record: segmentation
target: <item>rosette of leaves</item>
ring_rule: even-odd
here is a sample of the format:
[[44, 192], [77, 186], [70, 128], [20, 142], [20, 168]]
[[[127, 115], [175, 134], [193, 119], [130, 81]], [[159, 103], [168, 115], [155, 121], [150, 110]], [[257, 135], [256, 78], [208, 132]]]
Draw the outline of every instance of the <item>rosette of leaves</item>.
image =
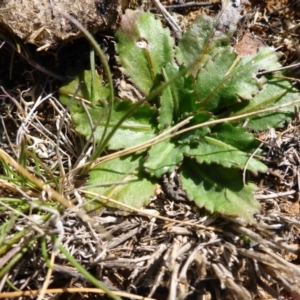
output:
[[[185, 126], [186, 131], [136, 153], [101, 163], [89, 171], [90, 179], [86, 184], [94, 192], [139, 208], [146, 204], [154, 192], [154, 185], [162, 175], [179, 169], [182, 187], [190, 201], [194, 201], [200, 207], [205, 207], [208, 211], [241, 217], [248, 221], [252, 220], [253, 213], [259, 209], [259, 204], [253, 197], [255, 184], [242, 182], [242, 171], [245, 167], [251, 173], [265, 172], [267, 168], [261, 161], [249, 155], [259, 146], [254, 136], [238, 120], [234, 123], [224, 122], [204, 126], [205, 122], [218, 120], [226, 117], [248, 113], [295, 100], [299, 97], [299, 92], [289, 81], [277, 78], [258, 76], [260, 70], [272, 70], [280, 67], [278, 60], [278, 53], [269, 48], [263, 48], [254, 56], [239, 58], [230, 43], [237, 19], [235, 11], [231, 7], [214, 19], [200, 14], [175, 46], [175, 42], [170, 33], [152, 14], [139, 11], [127, 10], [121, 21], [120, 27], [116, 34], [118, 58], [122, 71], [146, 97], [154, 90], [163, 84], [169, 83], [158, 96], [154, 97], [148, 102], [138, 106], [130, 116], [118, 127], [106, 146], [108, 150], [115, 151], [143, 143], [191, 116], [191, 121]], [[91, 72], [85, 71], [79, 78], [60, 89], [60, 99], [64, 104], [68, 104], [80, 81], [84, 83], [70, 108], [76, 129], [79, 133], [88, 137], [92, 134], [98, 142], [115, 127], [123, 116], [137, 104], [125, 99], [116, 99], [108, 125], [106, 111], [109, 92], [101, 77], [91, 84]], [[259, 131], [278, 126], [291, 117], [293, 108], [286, 109], [248, 118], [247, 127]], [[80, 105], [82, 100], [86, 103], [85, 108]], [[91, 98], [91, 89], [95, 95]]]

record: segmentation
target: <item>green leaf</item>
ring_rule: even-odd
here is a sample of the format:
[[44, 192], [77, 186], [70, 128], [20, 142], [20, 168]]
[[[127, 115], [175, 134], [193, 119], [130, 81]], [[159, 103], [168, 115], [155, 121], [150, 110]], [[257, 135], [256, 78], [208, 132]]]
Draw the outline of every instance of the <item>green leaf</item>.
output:
[[169, 127], [173, 124], [174, 105], [174, 101], [171, 88], [167, 86], [162, 92], [160, 97], [159, 98], [160, 106], [158, 110], [159, 114], [158, 119], [158, 128], [161, 129], [165, 129]]
[[218, 48], [224, 49], [224, 47], [230, 45], [230, 36], [233, 32], [229, 31], [225, 34], [221, 32], [217, 32], [217, 25], [220, 19], [214, 19], [207, 16], [203, 14], [204, 15], [198, 15], [197, 17], [190, 27], [179, 41], [176, 55], [177, 61], [181, 64], [183, 64], [187, 67], [192, 67], [193, 71], [192, 73], [196, 74], [198, 70], [202, 68], [205, 64], [207, 60], [207, 54], [212, 57], [221, 50]]
[[127, 9], [125, 14], [122, 17], [120, 27], [116, 34], [118, 42], [116, 47], [119, 55], [118, 59], [122, 66], [122, 71], [131, 78], [131, 79], [143, 93], [148, 94], [154, 83], [157, 75], [161, 73], [161, 68], [173, 60], [173, 47], [174, 41], [171, 37], [168, 29], [163, 27], [160, 21], [155, 19], [152, 13], [144, 13], [141, 11], [135, 11]]
[[[137, 109], [132, 115], [125, 120], [117, 130], [111, 139], [108, 144], [109, 149], [119, 149], [133, 146], [146, 141], [154, 137], [156, 129], [153, 125], [155, 122], [156, 114], [156, 110], [145, 104]], [[88, 107], [88, 111], [93, 124], [93, 125], [98, 124], [94, 134], [96, 141], [100, 141], [102, 137], [106, 123], [105, 108], [101, 106], [96, 106], [94, 107]], [[115, 100], [115, 106], [112, 113], [110, 122], [107, 129], [107, 134], [116, 126], [118, 122], [129, 109], [135, 104], [128, 100], [118, 101], [120, 100]], [[73, 114], [73, 119], [76, 126], [76, 130], [83, 135], [89, 137], [92, 132], [86, 112], [82, 112]], [[100, 122], [97, 121], [100, 117]]]
[[[95, 79], [96, 79], [94, 83], [92, 83], [92, 76], [91, 71], [86, 70], [79, 73], [79, 74], [75, 79], [68, 83], [62, 86], [59, 90], [60, 100], [63, 105], [68, 105], [70, 101], [74, 96], [75, 92], [77, 91], [74, 101], [70, 109], [71, 113], [80, 112], [84, 111], [80, 101], [84, 101], [88, 104], [93, 104], [106, 103], [109, 96], [110, 91], [106, 84], [103, 83], [103, 78], [99, 74], [95, 74]], [[91, 103], [92, 99], [92, 84], [94, 84], [94, 89], [96, 103]]]
[[192, 67], [192, 73], [196, 78], [195, 88], [198, 101], [201, 109], [211, 111], [218, 113], [220, 109], [227, 107], [240, 101], [251, 100], [254, 95], [258, 93], [263, 80], [258, 80], [255, 76], [259, 70], [271, 70], [279, 67], [278, 58], [278, 53], [268, 48], [262, 48], [257, 55], [245, 57], [238, 60], [237, 55], [230, 44], [230, 36], [232, 32], [222, 32], [220, 25], [227, 13], [226, 12], [215, 19], [205, 16], [199, 16], [192, 25], [179, 42], [177, 54], [177, 58], [179, 62]]
[[243, 185], [240, 171], [234, 168], [225, 168], [219, 165], [214, 165], [198, 164], [193, 160], [189, 159], [185, 159], [181, 169], [181, 176], [182, 186], [190, 200], [195, 202], [197, 206], [204, 207], [211, 212], [218, 212], [225, 215], [232, 216], [239, 216], [250, 222], [254, 222], [253, 214], [259, 210], [260, 204], [254, 199], [253, 194], [255, 190], [255, 186], [252, 184]]
[[[92, 134], [90, 119], [93, 127], [98, 124], [94, 134], [96, 141], [100, 141], [102, 137], [106, 123], [107, 118], [106, 107], [106, 100], [109, 94], [108, 88], [102, 82], [102, 77], [96, 74], [95, 86], [94, 90], [95, 94], [96, 103], [90, 103], [91, 91], [91, 76], [90, 71], [84, 71], [73, 81], [61, 87], [59, 91], [60, 95], [60, 100], [63, 104], [68, 105], [76, 90], [77, 92], [76, 96], [70, 108], [71, 114], [76, 127], [77, 132], [87, 137]], [[157, 113], [155, 109], [146, 104], [138, 108], [130, 117], [125, 120], [115, 133], [109, 142], [108, 147], [111, 149], [119, 149], [129, 147], [146, 141], [155, 136], [156, 128], [155, 126]], [[113, 109], [110, 122], [107, 129], [107, 134], [116, 126], [118, 122], [130, 108], [136, 104], [128, 100], [115, 100], [115, 105]], [[84, 102], [87, 112], [83, 107], [82, 102]]]
[[230, 168], [237, 168], [241, 169], [247, 166], [247, 170], [249, 170], [255, 174], [258, 172], [264, 172], [268, 169], [263, 163], [258, 160], [254, 158], [249, 159], [249, 155], [245, 152], [241, 151], [234, 147], [219, 140], [215, 139], [211, 137], [206, 136], [199, 140], [198, 146], [191, 147], [189, 152], [189, 156], [193, 157], [200, 163], [204, 162], [208, 164], [213, 163], [221, 164], [222, 166]]
[[[181, 82], [176, 82], [176, 86], [178, 94], [178, 99], [179, 115], [180, 115], [182, 119], [186, 113], [187, 114], [191, 113], [195, 116], [199, 111], [199, 106], [196, 100], [198, 99], [196, 97], [197, 91], [195, 91], [195, 80], [192, 75], [187, 75], [183, 77], [182, 78]], [[180, 67], [179, 70], [182, 70], [182, 67]]]
[[165, 173], [174, 171], [175, 167], [180, 165], [183, 158], [183, 154], [188, 153], [189, 149], [188, 145], [177, 145], [167, 140], [153, 146], [148, 152], [148, 156], [144, 165], [145, 169], [151, 176], [155, 176], [159, 179]]
[[273, 50], [266, 48], [262, 48], [257, 55], [242, 58], [233, 69], [229, 71], [230, 66], [234, 63], [236, 56], [232, 49], [227, 49], [208, 60], [204, 68], [200, 70], [196, 82], [196, 87], [198, 91], [198, 100], [203, 108], [210, 111], [216, 111], [241, 101], [250, 100], [258, 93], [261, 87], [263, 79], [259, 81], [255, 76], [258, 71], [262, 69], [267, 70], [275, 69], [280, 66], [277, 61], [278, 59], [278, 54]]
[[[142, 164], [143, 154], [130, 156], [115, 159], [101, 164], [89, 172], [90, 178], [85, 185], [87, 190], [104, 196], [109, 197], [128, 205], [132, 206], [136, 208], [140, 208], [148, 203], [150, 199], [150, 197], [154, 195], [155, 183], [148, 178], [145, 173], [142, 173]], [[103, 200], [102, 205], [117, 206], [108, 202], [107, 203]], [[93, 186], [98, 185], [100, 186]]]
[[[159, 119], [159, 123], [162, 127], [165, 124], [161, 121], [167, 119], [172, 119], [176, 123], [182, 118], [186, 117], [188, 113], [193, 113], [199, 108], [196, 104], [196, 98], [194, 90], [194, 79], [190, 76], [182, 76], [179, 78], [164, 90], [160, 99]], [[174, 63], [168, 63], [165, 68], [162, 68], [162, 73], [164, 82], [167, 82], [174, 78], [177, 74], [183, 70], [183, 67], [179, 67]]]
[[212, 132], [210, 135], [210, 137], [220, 140], [242, 151], [249, 152], [253, 151], [259, 146], [259, 142], [255, 139], [254, 135], [248, 132], [245, 128], [234, 125], [232, 123], [224, 122], [225, 123], [218, 124], [212, 128]]
[[[211, 131], [209, 127], [208, 126], [204, 126], [194, 130], [188, 131], [180, 135], [178, 142], [181, 143], [185, 143], [189, 144], [198, 143], [200, 138], [210, 133]], [[212, 114], [207, 112], [201, 111], [198, 112], [190, 115], [193, 115], [193, 119], [189, 122], [189, 127], [195, 126], [208, 121], [212, 118]]]
[[[178, 117], [178, 107], [179, 97], [178, 93], [180, 89], [178, 88], [178, 84], [181, 84], [182, 87], [181, 79], [178, 80], [163, 90], [161, 95], [159, 98], [160, 107], [159, 110], [159, 115], [158, 119], [159, 127], [163, 129], [172, 124], [173, 120], [176, 122]], [[162, 68], [162, 73], [164, 81], [167, 82], [172, 78], [175, 77], [179, 70], [178, 66], [174, 63], [168, 63], [165, 68]]]
[[[290, 102], [300, 99], [300, 93], [298, 88], [291, 82], [287, 80], [283, 80], [278, 78], [273, 78], [268, 80], [267, 84], [264, 84], [260, 92], [249, 102], [247, 106], [236, 105], [232, 107], [231, 116], [235, 115], [249, 113]], [[290, 104], [290, 106], [274, 111], [251, 117], [246, 127], [256, 130], [265, 130], [271, 128], [275, 128], [282, 127], [284, 123], [292, 118], [294, 114], [294, 106]]]

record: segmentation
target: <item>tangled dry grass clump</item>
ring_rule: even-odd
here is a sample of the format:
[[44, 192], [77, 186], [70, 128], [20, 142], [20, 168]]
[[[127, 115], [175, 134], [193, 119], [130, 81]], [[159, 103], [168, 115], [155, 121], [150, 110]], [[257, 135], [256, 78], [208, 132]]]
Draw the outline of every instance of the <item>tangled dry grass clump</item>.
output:
[[[30, 295], [53, 299], [84, 299], [107, 299], [106, 295], [95, 294], [95, 285], [85, 273], [64, 254], [63, 248], [86, 270], [110, 289], [115, 296], [134, 299], [300, 299], [299, 236], [299, 181], [300, 150], [299, 113], [296, 108], [294, 119], [280, 131], [258, 132], [257, 135], [265, 154], [262, 158], [269, 167], [269, 171], [259, 178], [252, 178], [260, 185], [255, 197], [261, 202], [261, 210], [255, 216], [256, 223], [246, 225], [241, 219], [209, 214], [204, 210], [196, 207], [194, 203], [170, 197], [163, 188], [163, 182], [158, 182], [156, 193], [149, 205], [141, 210], [132, 210], [126, 207], [86, 213], [83, 207], [86, 192], [83, 186], [85, 176], [74, 176], [76, 168], [85, 161], [85, 140], [75, 132], [68, 110], [57, 99], [58, 82], [42, 75], [17, 57], [15, 61], [23, 70], [11, 80], [7, 80], [10, 66], [6, 64], [6, 73], [1, 82], [0, 101], [0, 149], [0, 297], [8, 299], [13, 296], [23, 300]], [[1, 62], [11, 58], [6, 44], [0, 50]], [[60, 200], [55, 192], [68, 202], [68, 207], [59, 206], [56, 201]], [[294, 57], [290, 48], [285, 55], [287, 62]], [[261, 13], [254, 0], [251, 9]], [[102, 38], [103, 45], [108, 42]]]

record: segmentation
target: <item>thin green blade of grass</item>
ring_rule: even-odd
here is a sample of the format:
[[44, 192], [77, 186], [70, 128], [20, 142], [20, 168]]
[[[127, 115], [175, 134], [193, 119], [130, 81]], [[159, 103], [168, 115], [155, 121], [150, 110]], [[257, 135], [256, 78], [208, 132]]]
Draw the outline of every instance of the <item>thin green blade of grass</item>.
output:
[[106, 285], [97, 279], [79, 264], [69, 253], [61, 244], [59, 247], [58, 247], [61, 252], [74, 267], [89, 281], [97, 287], [101, 289], [106, 292], [107, 295], [111, 298], [115, 300], [123, 300], [118, 296], [115, 295], [105, 286]]
[[[111, 72], [107, 61], [105, 57], [105, 55], [91, 34], [83, 27], [81, 23], [74, 18], [68, 14], [60, 10], [54, 6], [51, 6], [67, 19], [73, 23], [84, 35], [91, 44], [92, 47], [99, 57], [101, 62], [103, 65], [104, 70], [107, 76], [108, 86], [110, 91], [109, 98], [109, 106], [107, 120], [107, 127], [109, 123], [111, 118], [112, 111], [114, 104], [114, 90]], [[103, 137], [103, 142], [98, 144], [97, 148], [95, 152], [98, 153], [102, 153], [106, 146], [109, 139]], [[95, 77], [95, 72], [93, 77], [94, 79]]]
[[9, 217], [7, 222], [6, 222], [0, 226], [0, 249], [2, 245], [3, 245], [6, 238], [15, 224], [17, 217], [15, 213], [11, 213]]
[[[30, 240], [27, 245], [23, 246], [12, 258], [6, 265], [0, 268], [0, 278], [2, 278], [5, 274], [9, 272], [9, 271], [23, 256], [34, 244], [36, 241], [38, 237], [39, 236], [34, 236], [36, 237], [31, 237]], [[0, 251], [0, 256], [1, 254], [1, 249]]]
[[[3, 243], [4, 244], [0, 246], [0, 256], [7, 252], [10, 249], [20, 242], [20, 240], [24, 238], [25, 236], [29, 235], [32, 230], [33, 229], [29, 226], [28, 226], [17, 233], [10, 238], [10, 239]], [[52, 215], [53, 214], [47, 214], [43, 216], [42, 216], [41, 220], [42, 222], [46, 222]]]

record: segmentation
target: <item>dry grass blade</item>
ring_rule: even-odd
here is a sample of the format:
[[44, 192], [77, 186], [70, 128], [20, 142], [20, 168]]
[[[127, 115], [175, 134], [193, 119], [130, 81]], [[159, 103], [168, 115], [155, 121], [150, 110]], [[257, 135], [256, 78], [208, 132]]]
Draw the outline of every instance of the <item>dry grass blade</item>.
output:
[[97, 231], [103, 233], [103, 228], [99, 226], [93, 219], [88, 216], [84, 210], [81, 210], [75, 207], [74, 205], [55, 190], [41, 180], [35, 177], [12, 158], [4, 151], [0, 149], [0, 158], [4, 160], [10, 164], [16, 171], [26, 178], [36, 186], [42, 191], [48, 195], [49, 199], [56, 201], [62, 205], [66, 208], [72, 209], [80, 218], [83, 222], [87, 222], [91, 224]]
[[[45, 292], [48, 294], [56, 295], [61, 294], [68, 293], [72, 294], [79, 293], [89, 293], [102, 294], [106, 293], [104, 291], [100, 289], [86, 288], [77, 288], [73, 288], [47, 289]], [[35, 296], [40, 294], [40, 290], [32, 290], [30, 291], [18, 292], [14, 292], [0, 293], [0, 299], [10, 298], [14, 297], [18, 297]], [[122, 292], [114, 292], [114, 294], [123, 297], [125, 297], [140, 300], [138, 299], [145, 300], [156, 300], [148, 297], [144, 297], [128, 293]]]
[[177, 38], [180, 38], [182, 35], [182, 31], [180, 27], [177, 24], [169, 13], [161, 3], [159, 0], [152, 0], [153, 3], [162, 14], [174, 32]]

